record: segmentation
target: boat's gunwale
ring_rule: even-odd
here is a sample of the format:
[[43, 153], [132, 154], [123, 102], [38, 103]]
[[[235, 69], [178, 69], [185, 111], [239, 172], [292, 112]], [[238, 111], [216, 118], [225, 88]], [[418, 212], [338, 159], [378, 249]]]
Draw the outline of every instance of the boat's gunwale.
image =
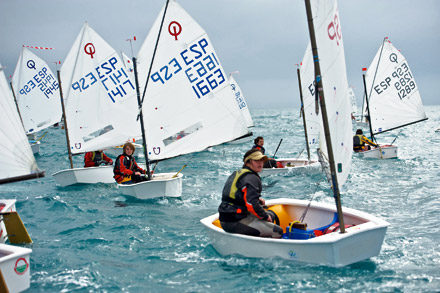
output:
[[[349, 208], [343, 208], [344, 215], [348, 215], [365, 220], [367, 222], [357, 225], [355, 229], [346, 229], [347, 233], [342, 234], [340, 233], [332, 233], [308, 239], [294, 240], [296, 239], [282, 239], [258, 237], [239, 234], [235, 234], [226, 232], [212, 223], [218, 219], [219, 213], [201, 219], [200, 222], [207, 228], [225, 236], [240, 238], [247, 240], [272, 243], [310, 244], [316, 244], [335, 243], [358, 233], [362, 233], [371, 230], [388, 227], [390, 223], [377, 217], [361, 211]], [[306, 207], [310, 201], [285, 198], [278, 198], [280, 199], [267, 200], [265, 204], [269, 206], [277, 204], [294, 204]], [[336, 212], [336, 208], [332, 204], [317, 202], [312, 202], [313, 207], [333, 212]]]

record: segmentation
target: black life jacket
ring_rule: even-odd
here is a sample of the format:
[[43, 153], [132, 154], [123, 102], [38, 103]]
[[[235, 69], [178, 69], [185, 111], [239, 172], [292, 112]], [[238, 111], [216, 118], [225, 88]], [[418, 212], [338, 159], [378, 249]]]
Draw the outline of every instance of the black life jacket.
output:
[[251, 148], [254, 149], [258, 149], [264, 156], [265, 152], [265, 148], [262, 146], [260, 146], [256, 144]]
[[222, 196], [222, 201], [224, 201], [235, 204], [239, 206], [245, 206], [245, 204], [243, 196], [243, 192], [237, 187], [237, 183], [239, 179], [240, 179], [247, 174], [253, 172], [248, 169], [243, 168], [239, 171], [234, 172], [235, 176], [230, 176], [227, 181], [224, 188]]
[[354, 148], [359, 147], [357, 148], [362, 147], [366, 144], [362, 141], [362, 137], [363, 135], [358, 134], [354, 136], [353, 137], [353, 146]]
[[133, 157], [131, 155], [131, 157], [124, 154], [122, 154], [118, 156], [115, 161], [115, 165], [113, 171], [115, 175], [123, 175], [125, 174], [120, 171], [121, 164], [120, 166], [120, 157], [122, 156], [124, 157], [123, 164], [125, 167], [125, 168], [135, 171], [136, 166], [135, 166]]
[[102, 152], [98, 152], [94, 151], [93, 153], [92, 151], [92, 161], [96, 163], [95, 164], [103, 160], [103, 156]]

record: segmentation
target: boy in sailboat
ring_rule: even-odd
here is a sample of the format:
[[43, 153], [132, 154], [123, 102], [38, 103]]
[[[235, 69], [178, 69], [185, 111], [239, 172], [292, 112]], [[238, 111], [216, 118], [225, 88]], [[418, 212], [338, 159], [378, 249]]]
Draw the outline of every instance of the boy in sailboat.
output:
[[85, 155], [84, 160], [85, 164], [84, 167], [94, 167], [99, 166], [102, 164], [108, 165], [112, 165], [113, 163], [112, 159], [105, 155], [103, 151], [101, 150], [97, 150], [99, 151], [87, 152]]
[[369, 150], [372, 148], [370, 146], [378, 147], [380, 145], [375, 144], [374, 142], [370, 140], [365, 136], [364, 137], [362, 129], [357, 129], [356, 134], [357, 135], [353, 136], [353, 151], [357, 152]]
[[128, 142], [123, 145], [123, 154], [119, 155], [115, 161], [115, 166], [113, 170], [114, 174], [114, 179], [120, 184], [127, 184], [136, 183], [144, 181], [147, 181], [147, 178], [142, 174], [146, 174], [146, 171], [138, 166], [134, 157], [135, 146], [132, 143]]
[[[258, 137], [254, 139], [254, 145], [252, 148], [252, 149], [256, 149], [260, 151], [264, 156], [265, 152], [264, 143], [264, 139], [262, 136], [258, 136]], [[263, 168], [283, 168], [283, 166], [282, 164], [277, 162], [276, 160], [268, 158], [269, 159], [265, 162], [264, 163]]]
[[244, 164], [242, 169], [231, 174], [225, 184], [222, 195], [222, 201], [218, 209], [219, 213], [219, 219], [222, 227], [226, 232], [233, 233], [264, 237], [281, 238], [283, 231], [281, 227], [273, 223], [270, 214], [264, 210], [265, 201], [261, 196], [262, 188], [261, 179], [258, 173], [262, 171], [264, 162], [268, 160], [267, 156], [263, 155], [258, 149], [251, 149], [245, 153], [243, 160]]

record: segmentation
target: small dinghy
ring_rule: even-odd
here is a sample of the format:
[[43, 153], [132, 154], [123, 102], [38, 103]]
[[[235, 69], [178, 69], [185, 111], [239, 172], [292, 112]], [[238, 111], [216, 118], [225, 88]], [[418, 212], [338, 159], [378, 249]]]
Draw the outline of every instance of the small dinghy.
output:
[[[326, 148], [318, 149], [319, 159], [330, 183], [330, 189], [336, 205], [311, 201], [283, 198], [265, 201], [274, 222], [282, 227], [284, 233], [282, 239], [266, 238], [224, 232], [218, 220], [218, 213], [200, 220], [208, 232], [213, 247], [222, 255], [238, 254], [248, 257], [268, 258], [277, 257], [305, 263], [338, 267], [368, 259], [379, 254], [389, 223], [364, 212], [342, 206], [341, 202], [340, 187], [346, 182], [350, 172], [353, 148], [351, 113], [346, 70], [340, 20], [336, 1], [305, 0], [312, 53], [315, 57], [314, 68], [314, 78], [322, 117]], [[333, 28], [333, 34], [329, 38], [329, 22]], [[321, 67], [326, 69], [321, 72]]]

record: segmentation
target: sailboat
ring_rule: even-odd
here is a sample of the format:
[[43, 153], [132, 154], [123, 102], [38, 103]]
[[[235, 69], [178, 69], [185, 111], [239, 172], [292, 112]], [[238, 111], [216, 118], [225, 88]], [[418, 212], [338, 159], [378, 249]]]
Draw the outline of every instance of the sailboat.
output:
[[[218, 213], [200, 220], [207, 230], [214, 248], [222, 255], [240, 254], [249, 257], [277, 257], [300, 262], [338, 267], [347, 265], [367, 259], [379, 254], [386, 231], [389, 224], [385, 221], [363, 212], [341, 206], [339, 189], [348, 177], [351, 163], [352, 148], [350, 102], [347, 93], [348, 88], [341, 29], [336, 1], [305, 0], [315, 71], [316, 88], [319, 92], [320, 108], [326, 140], [326, 149], [320, 149], [321, 157], [326, 160], [330, 169], [328, 173], [336, 205], [317, 202], [284, 198], [265, 201], [275, 220], [284, 230], [283, 238], [279, 239], [257, 237], [225, 232], [218, 221]], [[337, 223], [340, 228], [339, 232], [327, 232]], [[303, 229], [295, 228], [296, 221], [300, 222]]]
[[112, 166], [84, 167], [74, 168], [73, 164], [72, 155], [76, 155], [91, 151], [102, 150], [124, 143], [139, 134], [139, 125], [136, 120], [137, 107], [135, 87], [134, 83], [129, 77], [125, 69], [125, 65], [115, 50], [98, 35], [86, 22], [82, 28], [64, 62], [58, 74], [59, 82], [61, 86], [61, 103], [63, 111], [70, 168], [53, 173], [56, 183], [62, 187], [80, 183], [115, 183]]
[[[59, 94], [58, 83], [55, 76], [50, 69], [46, 62], [37, 56], [28, 49], [23, 47], [14, 72], [11, 84], [13, 90], [12, 92], [16, 101], [20, 116], [27, 135], [30, 136], [51, 126], [56, 123], [60, 122], [62, 113], [59, 101]], [[40, 146], [40, 140], [30, 140], [31, 146], [34, 154], [39, 152]]]
[[[148, 143], [148, 155], [152, 161], [158, 161], [186, 154], [202, 151], [209, 147], [232, 141], [248, 133], [248, 128], [232, 91], [226, 74], [214, 49], [213, 45], [206, 32], [176, 1], [172, 0], [167, 2], [154, 23], [137, 56], [139, 84], [146, 85], [141, 90], [144, 124], [148, 126], [146, 133], [146, 139]], [[154, 56], [154, 64], [150, 63]]]
[[[382, 44], [367, 71], [363, 76], [366, 100], [365, 112], [368, 118], [371, 139], [376, 140], [375, 135], [383, 133], [427, 120], [420, 94], [407, 61], [403, 55], [392, 44], [388, 38], [384, 38]], [[392, 144], [388, 145], [381, 145], [377, 148], [366, 151], [359, 152], [364, 158], [397, 158], [398, 147]]]
[[[8, 183], [37, 178], [45, 176], [44, 171], [39, 170], [32, 151], [28, 141], [20, 118], [4, 73], [3, 68], [0, 63], [0, 110], [2, 114], [0, 118], [0, 160], [2, 168], [0, 170], [0, 184]], [[0, 284], [0, 291], [5, 292], [17, 292], [25, 290], [30, 287], [30, 259], [31, 249], [13, 245], [5, 244], [8, 242], [12, 244], [27, 243], [33, 243], [15, 208], [16, 199], [0, 199]]]
[[300, 92], [301, 108], [301, 114], [303, 121], [307, 155], [307, 159], [293, 158], [277, 158], [276, 161], [280, 163], [284, 168], [263, 168], [263, 171], [259, 175], [263, 177], [276, 174], [291, 173], [295, 174], [299, 172], [308, 171], [319, 171], [320, 163], [315, 159], [311, 159], [311, 150], [316, 150], [319, 145], [319, 136], [321, 132], [321, 121], [322, 119], [319, 111], [316, 111], [315, 86], [314, 84], [313, 65], [310, 44], [306, 50], [303, 60], [297, 70], [298, 80]]

